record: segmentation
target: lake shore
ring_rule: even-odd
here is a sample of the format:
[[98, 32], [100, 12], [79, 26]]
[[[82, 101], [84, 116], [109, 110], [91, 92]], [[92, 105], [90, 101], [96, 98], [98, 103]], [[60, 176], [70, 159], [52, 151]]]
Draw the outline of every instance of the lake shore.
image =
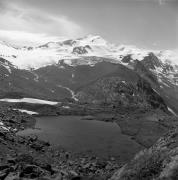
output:
[[[132, 158], [133, 158], [134, 154], [144, 148], [138, 144], [128, 136], [121, 133], [121, 130], [118, 125], [114, 122], [109, 122], [96, 120], [86, 120], [86, 116], [55, 116], [57, 117], [51, 116], [44, 116], [36, 118], [37, 121], [34, 129], [27, 129], [19, 132], [16, 134], [23, 136], [27, 136], [33, 134], [39, 137], [39, 139], [46, 140], [50, 142], [54, 147], [58, 146], [63, 148], [74, 153], [82, 154], [86, 154], [99, 157], [108, 160], [113, 157], [119, 162], [126, 162]], [[132, 149], [129, 148], [131, 145]]]
[[[86, 154], [78, 155], [60, 148], [55, 149], [47, 142], [41, 140], [36, 136], [31, 135], [26, 137], [18, 136], [15, 134], [19, 131], [30, 127], [34, 127], [34, 118], [30, 116], [20, 112], [9, 109], [4, 108], [3, 113], [2, 122], [5, 122], [4, 126], [10, 129], [6, 131], [0, 129], [0, 134], [1, 138], [0, 145], [0, 178], [5, 179], [19, 179], [17, 178], [26, 179], [37, 179], [41, 178], [52, 179], [76, 179], [74, 178], [83, 179], [106, 179], [112, 176], [112, 175], [121, 165], [118, 164], [114, 158], [107, 160], [102, 159], [95, 156], [91, 156]], [[26, 123], [32, 121], [33, 118], [33, 123]], [[11, 120], [13, 115], [13, 123]], [[27, 119], [25, 124], [24, 119]]]

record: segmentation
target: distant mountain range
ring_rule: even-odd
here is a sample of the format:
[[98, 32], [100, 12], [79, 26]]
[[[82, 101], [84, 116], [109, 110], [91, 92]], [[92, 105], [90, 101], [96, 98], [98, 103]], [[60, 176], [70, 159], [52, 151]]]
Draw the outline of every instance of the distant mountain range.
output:
[[72, 39], [59, 42], [50, 42], [37, 47], [16, 47], [4, 42], [0, 42], [0, 98], [9, 97], [9, 98], [26, 97], [33, 97], [45, 99], [61, 100], [68, 99], [81, 102], [96, 103], [100, 102], [109, 103], [116, 101], [122, 104], [126, 103], [130, 104], [131, 101], [137, 104], [145, 102], [152, 105], [154, 108], [165, 107], [173, 113], [178, 113], [178, 65], [175, 63], [178, 58], [176, 51], [155, 51], [140, 49], [132, 46], [114, 45], [109, 43], [99, 36], [94, 36], [90, 35], [83, 38], [72, 40]]

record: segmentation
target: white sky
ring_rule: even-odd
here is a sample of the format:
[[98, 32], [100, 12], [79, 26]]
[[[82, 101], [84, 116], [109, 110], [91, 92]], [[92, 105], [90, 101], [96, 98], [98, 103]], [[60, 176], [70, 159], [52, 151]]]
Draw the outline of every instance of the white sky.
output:
[[[24, 4], [19, 4], [14, 1], [4, 1], [4, 2], [0, 0], [0, 14], [0, 39], [5, 41], [9, 41], [16, 44], [41, 44], [50, 41], [56, 41], [60, 39], [75, 37], [78, 33], [78, 35], [82, 34], [83, 30], [79, 25], [74, 22], [69, 20], [68, 17], [62, 15], [56, 16], [53, 15], [35, 8], [29, 8], [22, 5]], [[58, 31], [57, 35], [56, 31]]]
[[96, 34], [101, 36], [111, 42], [119, 44], [129, 44], [144, 48], [159, 49], [173, 49], [177, 48], [178, 34], [178, 28], [176, 30], [176, 22], [178, 27], [178, 0], [0, 0], [0, 40], [6, 40], [18, 44], [40, 44], [49, 41], [57, 41], [58, 39], [82, 37], [87, 34]]

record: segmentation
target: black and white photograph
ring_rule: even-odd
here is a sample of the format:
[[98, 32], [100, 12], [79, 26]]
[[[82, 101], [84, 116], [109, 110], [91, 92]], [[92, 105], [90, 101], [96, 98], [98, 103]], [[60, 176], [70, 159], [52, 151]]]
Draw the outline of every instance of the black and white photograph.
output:
[[178, 0], [0, 0], [0, 180], [178, 180]]

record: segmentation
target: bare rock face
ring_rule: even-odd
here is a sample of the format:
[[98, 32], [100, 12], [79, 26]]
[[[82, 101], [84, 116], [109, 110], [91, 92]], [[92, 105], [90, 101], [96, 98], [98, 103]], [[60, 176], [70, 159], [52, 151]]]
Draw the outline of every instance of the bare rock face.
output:
[[144, 58], [141, 62], [143, 63], [146, 68], [150, 69], [154, 69], [154, 70], [158, 67], [162, 67], [163, 66], [163, 62], [162, 64], [161, 60], [157, 59], [159, 58], [153, 54], [155, 53], [149, 53], [149, 55], [145, 57]]
[[90, 49], [92, 48], [88, 45], [84, 46], [80, 46], [76, 47], [73, 48], [73, 52], [71, 53], [76, 54], [82, 55], [83, 54], [87, 54], [89, 49]]

